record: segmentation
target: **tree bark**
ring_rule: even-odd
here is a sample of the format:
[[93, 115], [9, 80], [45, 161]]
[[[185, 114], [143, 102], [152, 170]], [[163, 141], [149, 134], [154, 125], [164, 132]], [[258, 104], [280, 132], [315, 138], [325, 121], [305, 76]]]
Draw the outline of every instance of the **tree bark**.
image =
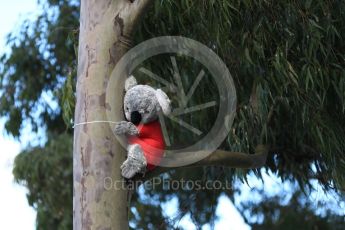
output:
[[[208, 166], [220, 166], [236, 168], [244, 168], [248, 169], [257, 168], [263, 167], [266, 161], [269, 149], [269, 145], [261, 145], [256, 146], [254, 154], [251, 154], [239, 152], [232, 152], [218, 149], [212, 153], [207, 157], [199, 161], [189, 165], [183, 166], [177, 168], [186, 168]], [[138, 176], [134, 179], [138, 181], [146, 181], [158, 176], [163, 173], [176, 169], [176, 168], [172, 167], [168, 168], [169, 167], [158, 167], [152, 171], [146, 174], [144, 178]]]
[[[82, 0], [81, 3], [77, 85], [76, 95], [77, 99], [75, 113], [75, 124], [83, 122], [98, 120], [106, 120], [106, 110], [115, 104], [122, 104], [122, 91], [114, 92], [119, 96], [115, 97], [118, 101], [111, 104], [105, 104], [105, 96], [108, 79], [115, 65], [129, 47], [131, 34], [139, 18], [151, 0]], [[129, 194], [126, 189], [106, 189], [104, 180], [111, 178], [112, 182], [121, 181], [120, 165], [125, 159], [126, 153], [116, 140], [108, 123], [95, 123], [75, 126], [74, 133], [74, 179], [73, 226], [75, 230], [83, 229], [110, 229], [128, 229], [128, 204]], [[116, 117], [122, 121], [122, 117]], [[120, 112], [118, 116], [122, 116]]]

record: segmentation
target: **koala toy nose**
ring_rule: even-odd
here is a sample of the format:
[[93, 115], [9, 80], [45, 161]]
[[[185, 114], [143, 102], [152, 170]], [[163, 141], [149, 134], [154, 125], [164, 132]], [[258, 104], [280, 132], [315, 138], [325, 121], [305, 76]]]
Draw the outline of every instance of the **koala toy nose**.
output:
[[138, 111], [134, 111], [130, 113], [131, 117], [131, 121], [134, 125], [138, 125], [141, 121], [142, 118], [140, 113]]

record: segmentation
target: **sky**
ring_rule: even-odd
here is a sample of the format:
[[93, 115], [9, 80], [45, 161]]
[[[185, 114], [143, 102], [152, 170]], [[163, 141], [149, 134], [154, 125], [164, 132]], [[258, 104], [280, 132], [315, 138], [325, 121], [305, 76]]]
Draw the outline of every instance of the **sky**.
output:
[[[26, 197], [26, 190], [24, 187], [14, 183], [12, 173], [13, 161], [15, 157], [20, 151], [30, 140], [30, 133], [24, 130], [24, 134], [20, 143], [7, 135], [4, 130], [4, 119], [0, 119], [0, 145], [1, 149], [0, 156], [0, 214], [1, 218], [0, 229], [27, 230], [31, 230], [35, 229], [35, 220], [36, 214], [34, 209], [29, 206]], [[5, 45], [5, 36], [15, 28], [18, 28], [23, 20], [29, 17], [34, 18], [38, 12], [36, 0], [13, 0], [9, 1], [5, 0], [0, 0], [0, 54], [10, 51]], [[216, 214], [219, 218], [215, 223], [215, 230], [231, 229], [238, 230], [246, 230], [250, 229], [236, 209], [231, 201], [226, 196], [221, 196], [218, 200], [218, 205], [216, 209]], [[249, 177], [249, 185], [241, 185], [242, 196], [237, 198], [236, 203], [244, 199], [253, 199], [251, 192], [250, 194], [251, 187], [263, 187], [266, 192], [273, 195], [284, 191], [288, 191], [290, 185], [286, 183], [282, 183], [275, 175], [263, 173], [263, 177], [264, 183], [253, 176]], [[321, 188], [317, 188], [309, 197], [314, 200], [325, 200], [337, 210], [339, 214], [345, 214], [345, 203], [337, 200], [332, 195], [326, 196], [321, 190]], [[178, 212], [177, 207], [177, 199], [173, 199], [167, 203], [162, 204], [166, 216], [173, 216]], [[189, 216], [185, 216], [177, 225], [187, 230], [192, 230], [197, 229], [192, 223]], [[205, 225], [202, 230], [207, 230], [211, 229], [210, 225]]]
[[[0, 190], [0, 214], [1, 218], [0, 229], [13, 229], [15, 230], [20, 229], [33, 230], [35, 226], [35, 212], [28, 204], [26, 197], [26, 189], [23, 187], [13, 182], [12, 170], [13, 160], [16, 155], [20, 150], [20, 145], [15, 141], [10, 138], [6, 137], [0, 136], [0, 144], [1, 148], [0, 159], [0, 183], [1, 181]], [[0, 125], [0, 130], [3, 130], [3, 121]], [[20, 218], [20, 221], [17, 219]]]
[[[0, 156], [0, 214], [1, 218], [0, 229], [11, 229], [15, 230], [20, 229], [31, 230], [35, 230], [35, 220], [36, 214], [35, 210], [28, 205], [25, 188], [15, 183], [14, 182], [12, 173], [13, 161], [15, 157], [20, 151], [22, 147], [20, 143], [12, 138], [6, 135], [4, 131], [4, 120], [0, 118], [0, 145], [1, 149]], [[13, 0], [9, 1], [5, 0], [0, 0], [0, 55], [9, 50], [5, 46], [5, 38], [8, 33], [12, 31], [13, 28], [17, 27], [24, 18], [32, 17], [37, 9], [36, 0]]]

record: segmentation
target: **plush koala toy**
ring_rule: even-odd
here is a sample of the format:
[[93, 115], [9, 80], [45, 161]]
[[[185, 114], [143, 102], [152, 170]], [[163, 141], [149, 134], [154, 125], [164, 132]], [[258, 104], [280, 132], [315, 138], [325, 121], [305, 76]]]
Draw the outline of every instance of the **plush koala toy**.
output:
[[144, 173], [148, 170], [152, 170], [159, 162], [164, 152], [165, 146], [164, 140], [160, 124], [158, 120], [158, 116], [160, 112], [166, 115], [170, 114], [170, 101], [167, 95], [160, 89], [155, 89], [147, 85], [138, 85], [136, 79], [132, 76], [130, 76], [125, 83], [124, 109], [125, 115], [127, 121], [118, 122], [115, 126], [115, 134], [120, 135], [126, 135], [128, 140], [127, 154], [127, 158], [121, 166], [122, 176], [128, 179], [132, 178], [136, 173]]

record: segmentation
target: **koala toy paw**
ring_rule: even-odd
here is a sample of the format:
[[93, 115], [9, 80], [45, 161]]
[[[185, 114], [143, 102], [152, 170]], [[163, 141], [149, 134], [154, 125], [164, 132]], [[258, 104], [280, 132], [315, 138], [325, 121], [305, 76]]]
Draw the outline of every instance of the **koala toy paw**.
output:
[[120, 121], [115, 124], [115, 131], [114, 129], [115, 134], [120, 135], [128, 134], [129, 135], [137, 135], [139, 133], [138, 130], [134, 124], [130, 122], [124, 121]]
[[128, 148], [128, 156], [126, 161], [124, 161], [120, 168], [121, 168], [121, 173], [124, 178], [130, 179], [138, 173], [145, 173], [147, 164], [145, 157], [141, 148], [138, 144], [133, 144], [135, 145], [130, 145]]

